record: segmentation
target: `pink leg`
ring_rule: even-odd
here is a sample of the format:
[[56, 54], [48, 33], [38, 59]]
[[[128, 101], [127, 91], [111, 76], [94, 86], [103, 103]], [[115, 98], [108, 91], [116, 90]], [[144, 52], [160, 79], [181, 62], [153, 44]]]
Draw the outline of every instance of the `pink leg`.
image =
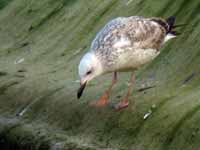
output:
[[112, 89], [112, 88], [117, 81], [117, 72], [114, 72], [111, 85], [109, 87], [97, 101], [93, 101], [89, 103], [90, 106], [94, 106], [98, 107], [99, 106], [103, 106], [107, 104], [109, 99], [109, 95]]
[[129, 103], [129, 100], [128, 99], [130, 95], [130, 93], [132, 89], [134, 83], [135, 77], [134, 71], [131, 75], [131, 77], [129, 83], [127, 94], [125, 96], [122, 101], [115, 105], [114, 108], [118, 110], [121, 109], [128, 107]]

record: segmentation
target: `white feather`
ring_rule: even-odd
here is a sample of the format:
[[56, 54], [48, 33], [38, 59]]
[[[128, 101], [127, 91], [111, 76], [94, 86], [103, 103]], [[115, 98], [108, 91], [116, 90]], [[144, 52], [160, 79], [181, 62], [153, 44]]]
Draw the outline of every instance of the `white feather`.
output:
[[116, 42], [113, 46], [113, 48], [121, 48], [126, 46], [130, 46], [131, 44], [130, 40], [129, 40], [126, 38], [122, 37], [121, 39], [120, 37], [120, 40]]
[[[81, 60], [79, 66], [79, 75], [81, 79], [81, 82], [84, 83], [85, 81], [89, 81], [90, 80], [96, 76], [102, 73], [102, 67], [101, 63], [93, 52], [89, 52], [85, 54]], [[92, 73], [88, 75], [87, 74], [88, 71], [91, 71], [92, 69]]]
[[171, 39], [176, 37], [176, 36], [170, 33], [169, 33], [165, 36], [164, 43]]
[[127, 48], [126, 52], [125, 52], [119, 56], [119, 60], [117, 64], [115, 69], [118, 70], [124, 71], [125, 69], [125, 71], [135, 69], [151, 61], [157, 56], [158, 56], [160, 52], [155, 49], [140, 49], [130, 50], [132, 51], [131, 54]]

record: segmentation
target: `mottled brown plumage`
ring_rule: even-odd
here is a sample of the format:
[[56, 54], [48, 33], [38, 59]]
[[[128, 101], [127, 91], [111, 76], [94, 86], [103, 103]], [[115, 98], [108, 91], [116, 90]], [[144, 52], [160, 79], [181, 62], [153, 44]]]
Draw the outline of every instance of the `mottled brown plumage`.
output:
[[154, 48], [159, 49], [161, 46], [163, 41], [166, 34], [166, 31], [164, 27], [160, 25], [157, 21], [161, 21], [166, 24], [168, 23], [162, 19], [158, 18], [154, 18], [134, 17], [119, 17], [109, 22], [97, 35], [91, 47], [91, 50], [100, 50], [103, 48], [111, 47], [114, 43], [115, 42], [123, 36], [128, 38], [131, 41], [132, 47], [141, 48]]
[[[119, 64], [120, 59], [119, 58], [121, 54], [127, 53], [127, 56], [136, 55], [134, 52], [139, 49], [146, 50], [152, 49], [153, 50], [159, 51], [164, 41], [167, 31], [164, 26], [157, 22], [163, 22], [163, 24], [167, 24], [166, 21], [159, 18], [147, 18], [135, 16], [133, 17], [120, 17], [110, 21], [97, 35], [93, 41], [91, 46], [91, 50], [101, 59], [103, 64], [106, 68], [105, 70], [109, 71], [113, 71], [113, 69], [124, 70], [136, 68], [143, 64], [143, 63], [135, 64], [131, 67], [131, 62], [129, 62], [130, 65], [124, 66], [128, 63], [123, 64]], [[156, 57], [158, 53], [155, 53]], [[134, 57], [132, 56], [133, 60], [134, 62]], [[114, 68], [110, 70], [109, 68]], [[154, 58], [152, 55], [152, 59]], [[144, 61], [145, 65], [146, 61]]]

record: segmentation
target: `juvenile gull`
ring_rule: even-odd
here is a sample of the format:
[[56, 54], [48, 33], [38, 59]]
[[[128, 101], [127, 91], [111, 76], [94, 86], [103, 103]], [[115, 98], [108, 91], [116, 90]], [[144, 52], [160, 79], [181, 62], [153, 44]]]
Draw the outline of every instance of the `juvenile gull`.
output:
[[160, 53], [160, 49], [165, 42], [172, 38], [176, 37], [177, 32], [173, 30], [176, 26], [174, 26], [175, 21], [175, 17], [172, 16], [165, 20], [161, 18], [146, 18], [139, 16], [132, 16], [130, 17], [119, 17], [108, 22], [103, 28], [96, 36], [92, 43], [89, 51], [85, 54], [81, 60], [79, 65], [80, 87], [77, 94], [77, 97], [80, 98], [85, 87], [88, 82], [94, 78], [100, 75], [113, 72], [112, 82], [108, 89], [102, 95], [99, 100], [90, 102], [90, 105], [95, 106], [102, 106], [108, 103], [109, 94], [113, 86], [117, 81], [117, 72], [126, 71], [132, 71], [131, 77], [129, 83], [128, 91], [124, 97], [122, 101], [115, 105], [114, 108], [119, 109], [127, 107], [129, 103], [128, 99], [135, 79], [134, 70], [148, 63], [154, 59]]

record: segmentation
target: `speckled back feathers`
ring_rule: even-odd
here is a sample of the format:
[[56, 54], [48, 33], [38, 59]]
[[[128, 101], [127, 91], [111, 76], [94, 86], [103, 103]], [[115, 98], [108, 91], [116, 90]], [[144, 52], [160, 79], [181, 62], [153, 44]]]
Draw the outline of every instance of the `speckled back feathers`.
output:
[[[165, 28], [168, 28], [167, 23], [165, 20], [158, 18], [146, 18], [138, 16], [134, 16], [130, 17], [119, 17], [108, 22], [104, 27], [96, 36], [92, 43], [91, 47], [91, 51], [92, 51], [100, 58], [104, 66], [108, 68], [116, 67], [117, 63], [117, 61], [121, 61], [119, 59], [121, 55], [122, 54], [126, 53], [127, 56], [132, 55], [135, 50], [147, 50], [151, 49], [155, 50], [159, 52], [160, 49], [164, 42], [167, 33], [167, 29]], [[134, 53], [134, 57], [129, 57], [132, 58], [132, 59], [136, 57]], [[162, 24], [158, 23], [160, 22], [164, 23]], [[157, 55], [156, 53], [155, 56]]]

